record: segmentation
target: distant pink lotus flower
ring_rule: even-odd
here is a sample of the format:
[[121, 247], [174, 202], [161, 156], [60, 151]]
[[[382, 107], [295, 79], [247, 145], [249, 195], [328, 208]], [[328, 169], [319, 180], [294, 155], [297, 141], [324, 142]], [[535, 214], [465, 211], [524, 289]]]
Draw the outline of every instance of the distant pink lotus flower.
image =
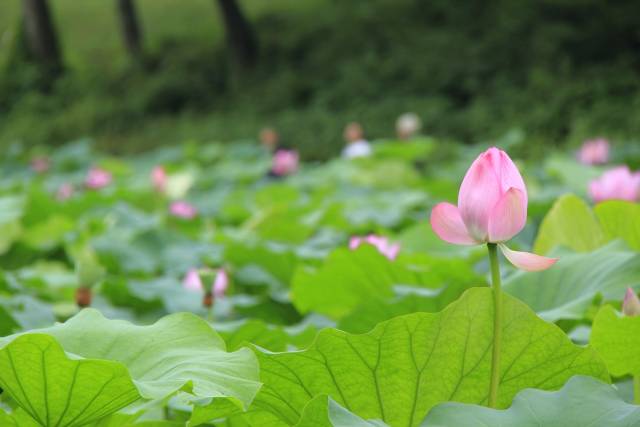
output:
[[598, 139], [588, 140], [584, 142], [578, 154], [578, 160], [582, 163], [588, 165], [593, 165], [604, 164], [608, 162], [609, 158], [610, 144], [605, 138], [599, 138]]
[[640, 316], [640, 300], [633, 289], [629, 287], [626, 291], [622, 306], [622, 311], [625, 316], [633, 317]]
[[484, 243], [497, 243], [507, 259], [518, 268], [528, 271], [537, 271], [547, 269], [558, 260], [530, 253], [510, 250], [503, 242], [508, 241], [522, 230], [526, 224], [528, 197], [524, 182], [516, 166], [504, 151], [493, 147], [478, 156], [467, 172], [460, 187], [458, 198], [458, 206], [448, 203], [440, 203], [433, 208], [430, 221], [433, 230], [444, 241], [459, 245], [476, 245]]
[[165, 170], [163, 166], [159, 165], [153, 168], [151, 174], [151, 179], [154, 187], [157, 191], [162, 193], [165, 192], [167, 183], [167, 175]]
[[30, 164], [33, 171], [40, 174], [47, 172], [50, 168], [50, 163], [49, 158], [42, 156], [38, 156], [40, 157], [35, 157], [32, 159]]
[[197, 215], [197, 210], [194, 206], [187, 202], [183, 201], [176, 201], [170, 204], [170, 213], [174, 216], [184, 219], [194, 219]]
[[[229, 282], [228, 276], [225, 270], [221, 268], [222, 269], [214, 270], [207, 269], [208, 272], [215, 273], [215, 280], [211, 286], [211, 290], [215, 298], [221, 298], [225, 295]], [[200, 292], [204, 291], [204, 289], [198, 269], [190, 269], [183, 280], [183, 287], [189, 291]]]
[[369, 244], [375, 246], [381, 254], [391, 260], [394, 260], [398, 254], [400, 250], [400, 245], [396, 243], [391, 244], [386, 237], [371, 234], [365, 237], [357, 236], [351, 237], [349, 244], [349, 249], [354, 250], [363, 244]]
[[619, 166], [606, 172], [599, 178], [591, 181], [589, 184], [589, 193], [593, 200], [597, 203], [607, 200], [618, 200], [637, 201], [640, 197], [640, 172], [632, 173], [627, 166]]
[[57, 192], [56, 193], [56, 199], [60, 201], [63, 201], [68, 199], [73, 195], [74, 191], [74, 186], [70, 183], [64, 183], [59, 187]]
[[299, 156], [296, 150], [284, 150], [282, 149], [277, 151], [273, 156], [272, 165], [272, 171], [274, 175], [280, 176], [284, 176], [289, 175], [297, 171], [299, 163]]
[[112, 177], [111, 173], [101, 168], [97, 167], [92, 167], [89, 171], [85, 179], [85, 186], [90, 189], [100, 189], [105, 187], [109, 185], [112, 181]]

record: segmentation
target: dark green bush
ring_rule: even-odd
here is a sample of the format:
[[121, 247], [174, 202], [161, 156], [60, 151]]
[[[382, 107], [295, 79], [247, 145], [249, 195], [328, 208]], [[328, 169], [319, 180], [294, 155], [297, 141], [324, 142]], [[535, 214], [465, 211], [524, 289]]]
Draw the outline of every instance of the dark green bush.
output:
[[640, 2], [594, 0], [518, 2], [502, 0], [468, 2], [400, 0], [341, 1], [327, 0], [305, 10], [286, 13], [279, 11], [260, 15], [254, 22], [261, 46], [261, 60], [254, 71], [240, 73], [227, 63], [223, 44], [205, 45], [202, 40], [166, 42], [148, 50], [144, 64], [101, 69], [69, 70], [47, 95], [33, 89], [39, 76], [29, 66], [7, 68], [0, 79], [0, 113], [5, 124], [0, 132], [0, 142], [18, 138], [34, 143], [60, 143], [84, 134], [96, 136], [104, 145], [116, 150], [136, 150], [151, 144], [187, 139], [234, 139], [254, 136], [260, 126], [271, 124], [281, 128], [287, 142], [299, 146], [310, 158], [323, 158], [338, 152], [344, 122], [361, 120], [371, 137], [390, 136], [396, 116], [403, 111], [416, 111], [425, 119], [425, 133], [467, 141], [496, 138], [514, 128], [522, 128], [531, 139], [552, 144], [581, 139], [595, 134], [628, 140], [640, 132], [640, 39], [636, 19], [640, 14]]

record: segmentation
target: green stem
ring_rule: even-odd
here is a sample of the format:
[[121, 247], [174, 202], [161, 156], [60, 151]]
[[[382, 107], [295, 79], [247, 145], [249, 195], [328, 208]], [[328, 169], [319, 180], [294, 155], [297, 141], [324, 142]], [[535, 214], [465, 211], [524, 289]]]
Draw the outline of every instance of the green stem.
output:
[[640, 405], [640, 375], [637, 374], [633, 376], [633, 384], [634, 398], [634, 402], [636, 405]]
[[487, 243], [489, 255], [492, 279], [492, 283], [494, 300], [494, 322], [493, 345], [491, 368], [491, 374], [489, 395], [488, 404], [490, 408], [495, 408], [497, 404], [498, 392], [500, 377], [500, 359], [502, 335], [502, 320], [503, 316], [502, 309], [502, 300], [501, 281], [498, 257], [497, 252], [497, 245], [494, 243]]

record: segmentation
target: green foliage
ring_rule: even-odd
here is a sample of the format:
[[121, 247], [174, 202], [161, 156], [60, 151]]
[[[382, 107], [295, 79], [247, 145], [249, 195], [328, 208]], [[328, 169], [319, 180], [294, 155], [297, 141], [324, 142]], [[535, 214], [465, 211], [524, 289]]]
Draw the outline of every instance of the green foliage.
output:
[[640, 283], [640, 254], [632, 252], [622, 242], [616, 241], [590, 253], [570, 253], [558, 251], [559, 260], [552, 269], [534, 273], [517, 272], [508, 278], [504, 284], [505, 291], [526, 303], [542, 317], [550, 321], [556, 321], [560, 319], [582, 319], [587, 309], [598, 296], [603, 297], [607, 300], [620, 300], [628, 286]]
[[18, 337], [0, 350], [0, 366], [2, 370], [0, 377], [0, 386], [26, 411], [42, 426], [57, 425], [63, 427], [82, 426], [97, 420], [118, 410], [140, 398], [140, 394], [124, 365], [116, 361], [87, 359], [79, 360], [70, 359], [53, 337], [41, 334], [26, 334]]
[[[168, 316], [149, 326], [136, 326], [124, 321], [108, 320], [95, 310], [86, 309], [65, 323], [14, 338], [10, 337], [4, 339], [6, 346], [1, 350], [0, 361], [5, 367], [0, 375], [0, 383], [20, 405], [43, 425], [50, 425], [51, 419], [62, 419], [70, 426], [81, 425], [89, 421], [86, 417], [92, 416], [97, 419], [110, 414], [139, 398], [160, 400], [167, 399], [180, 391], [188, 393], [189, 397], [186, 402], [202, 407], [226, 405], [238, 411], [250, 404], [258, 389], [256, 360], [249, 349], [241, 349], [229, 354], [225, 350], [225, 344], [206, 322], [194, 315], [185, 313]], [[49, 402], [43, 396], [55, 395], [55, 402]], [[41, 387], [24, 389], [23, 383]], [[82, 409], [89, 404], [96, 405], [94, 410]], [[88, 401], [84, 406], [75, 393]], [[65, 353], [73, 355], [73, 359], [68, 359]], [[20, 360], [22, 364], [16, 365], [15, 360]]]
[[[0, 224], [12, 232], [0, 235], [0, 335], [0, 376], [3, 392], [0, 426], [86, 425], [97, 427], [176, 426], [276, 427], [417, 425], [444, 401], [487, 405], [494, 322], [492, 290], [486, 287], [486, 246], [459, 247], [441, 242], [430, 229], [428, 211], [438, 200], [455, 200], [461, 177], [481, 148], [441, 144], [440, 140], [420, 137], [407, 145], [394, 141], [376, 143], [373, 157], [351, 161], [341, 159], [322, 164], [304, 163], [295, 175], [277, 179], [266, 175], [270, 157], [255, 144], [185, 144], [125, 158], [104, 157], [85, 140], [57, 149], [24, 150], [17, 144], [0, 159]], [[555, 199], [588, 175], [561, 176], [552, 168], [514, 156], [527, 180], [532, 208], [524, 230], [512, 243], [514, 248], [529, 249], [542, 220], [537, 242], [561, 259], [550, 270], [534, 273], [504, 271], [504, 315], [499, 408], [513, 407], [501, 413], [464, 405], [452, 415], [446, 406], [433, 416], [529, 420], [517, 400], [525, 398], [546, 417], [575, 395], [574, 374], [606, 379], [636, 371], [635, 319], [619, 318], [610, 307], [596, 313], [605, 302], [617, 307], [627, 287], [640, 283], [637, 203], [603, 202], [592, 209], [575, 196], [563, 196], [547, 214]], [[582, 379], [578, 383], [591, 407], [570, 418], [596, 424], [596, 416], [628, 409], [601, 384]], [[206, 299], [204, 290], [184, 285], [187, 271], [221, 271], [229, 277], [228, 287]], [[350, 250], [349, 237], [373, 234], [400, 244], [399, 254], [391, 261], [369, 243]], [[100, 166], [113, 173], [113, 182], [102, 189], [88, 189], [84, 183], [89, 167]], [[191, 202], [199, 212], [193, 220], [173, 216], [169, 205], [176, 200]], [[572, 156], [555, 153], [553, 163], [562, 170], [582, 170]], [[159, 191], [150, 178], [151, 169], [161, 164], [167, 175], [166, 191]], [[36, 173], [29, 165], [34, 156], [48, 156], [50, 170]], [[631, 400], [631, 380], [616, 384], [625, 400]], [[67, 199], [56, 196], [61, 184], [72, 184], [75, 190]], [[526, 388], [562, 391], [557, 394], [521, 391]], [[208, 290], [215, 276], [200, 275]], [[437, 167], [425, 167], [424, 156], [429, 156]], [[517, 144], [515, 137], [500, 144]]]
[[605, 236], [610, 239], [621, 238], [633, 249], [640, 251], [640, 204], [624, 201], [607, 201], [596, 206], [594, 210], [603, 229]]
[[555, 392], [549, 392], [528, 389], [521, 392], [514, 398], [513, 405], [504, 411], [457, 403], [445, 403], [434, 408], [424, 421], [423, 426], [460, 426], [471, 427], [494, 426], [514, 426], [577, 427], [596, 425], [615, 427], [631, 426], [640, 423], [640, 408], [625, 402], [617, 395], [615, 388], [589, 377], [576, 376], [569, 380], [563, 388]]
[[633, 202], [614, 200], [598, 203], [593, 210], [580, 198], [570, 194], [561, 197], [556, 201], [543, 220], [535, 242], [535, 251], [541, 253], [547, 253], [555, 247], [560, 246], [568, 248], [578, 252], [587, 252], [595, 249], [614, 239], [623, 239], [632, 249], [640, 250], [640, 206]]
[[588, 252], [601, 246], [606, 240], [595, 216], [587, 204], [581, 199], [573, 195], [565, 195], [558, 199], [543, 220], [533, 249], [538, 253], [545, 254], [556, 246], [564, 246], [579, 252]]
[[[491, 289], [476, 288], [468, 291], [458, 300], [438, 314], [418, 313], [399, 317], [380, 324], [369, 334], [353, 335], [329, 328], [321, 331], [312, 347], [302, 352], [282, 353], [268, 353], [257, 350], [263, 387], [256, 400], [257, 406], [271, 412], [290, 425], [295, 423], [310, 400], [321, 394], [328, 395], [338, 403], [361, 417], [382, 420], [391, 425], [417, 426], [432, 406], [444, 401], [453, 401], [486, 404], [489, 385], [493, 316]], [[590, 375], [603, 379], [608, 378], [604, 364], [592, 349], [574, 346], [560, 329], [541, 320], [527, 307], [516, 299], [505, 296], [505, 309], [499, 407], [507, 407], [520, 390], [530, 387], [552, 390], [560, 388], [569, 377], [578, 374]]]
[[[39, 143], [59, 143], [81, 135], [95, 135], [112, 150], [133, 150], [163, 141], [247, 138], [271, 122], [284, 131], [286, 142], [298, 146], [308, 157], [323, 158], [336, 153], [341, 144], [341, 129], [348, 120], [361, 120], [371, 137], [389, 136], [397, 114], [410, 109], [425, 117], [427, 134], [456, 137], [465, 141], [497, 137], [518, 126], [531, 136], [532, 152], [544, 150], [533, 146], [542, 141], [575, 140], [598, 133], [625, 139], [634, 138], [639, 130], [633, 106], [638, 104], [637, 57], [633, 43], [638, 5], [630, 1], [610, 7], [598, 1], [514, 4], [507, 0], [496, 0], [459, 9], [442, 0], [429, 2], [379, 0], [363, 3], [326, 1], [243, 1], [260, 41], [261, 55], [258, 67], [240, 78], [235, 69], [227, 64], [219, 16], [210, 1], [200, 0], [183, 5], [172, 1], [138, 1], [146, 41], [143, 65], [129, 65], [120, 41], [112, 3], [55, 1], [55, 15], [69, 66], [67, 76], [60, 79], [50, 93], [45, 94], [32, 90], [40, 75], [30, 66], [6, 67], [0, 78], [0, 111], [3, 116], [2, 144], [17, 138]], [[9, 0], [8, 11], [0, 20], [0, 30], [16, 28], [18, 0]]]
[[356, 250], [338, 249], [330, 254], [325, 263], [318, 271], [312, 271], [308, 268], [299, 268], [293, 279], [292, 292], [292, 300], [297, 309], [303, 313], [313, 311], [338, 319], [366, 301], [372, 301], [392, 297], [396, 286], [410, 286], [430, 288], [435, 292], [449, 283], [464, 284], [477, 284], [481, 281], [465, 263], [453, 260], [433, 258], [421, 255], [401, 256], [395, 261], [390, 261], [371, 245], [362, 245]]
[[601, 308], [594, 320], [591, 336], [591, 342], [606, 363], [611, 374], [618, 377], [631, 374], [636, 375], [640, 374], [640, 317], [621, 317], [610, 305]]

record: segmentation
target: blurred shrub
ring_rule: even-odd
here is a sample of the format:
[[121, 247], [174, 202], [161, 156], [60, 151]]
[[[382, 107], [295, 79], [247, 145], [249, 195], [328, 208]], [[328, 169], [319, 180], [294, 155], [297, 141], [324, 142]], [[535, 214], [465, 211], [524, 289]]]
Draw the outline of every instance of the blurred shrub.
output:
[[348, 1], [327, 0], [288, 12], [280, 10], [264, 12], [254, 20], [261, 45], [261, 63], [254, 71], [240, 74], [227, 64], [223, 42], [213, 47], [194, 37], [193, 43], [167, 41], [149, 48], [145, 64], [70, 70], [47, 95], [33, 89], [39, 76], [28, 67], [7, 67], [0, 78], [0, 112], [4, 119], [0, 142], [16, 138], [36, 143], [59, 143], [82, 134], [93, 134], [116, 150], [136, 150], [151, 144], [187, 139], [234, 139], [254, 136], [260, 126], [268, 124], [281, 128], [287, 143], [299, 146], [309, 158], [323, 158], [336, 153], [341, 145], [341, 129], [348, 120], [360, 120], [371, 137], [390, 136], [396, 115], [413, 109], [424, 117], [426, 133], [466, 141], [499, 137], [516, 126], [536, 141], [576, 141], [595, 134], [627, 139], [640, 132], [640, 36], [634, 19], [640, 12], [640, 3], [618, 0], [603, 2], [596, 0], [514, 2], [509, 0], [469, 1], [462, 6], [445, 0], [371, 0]]

